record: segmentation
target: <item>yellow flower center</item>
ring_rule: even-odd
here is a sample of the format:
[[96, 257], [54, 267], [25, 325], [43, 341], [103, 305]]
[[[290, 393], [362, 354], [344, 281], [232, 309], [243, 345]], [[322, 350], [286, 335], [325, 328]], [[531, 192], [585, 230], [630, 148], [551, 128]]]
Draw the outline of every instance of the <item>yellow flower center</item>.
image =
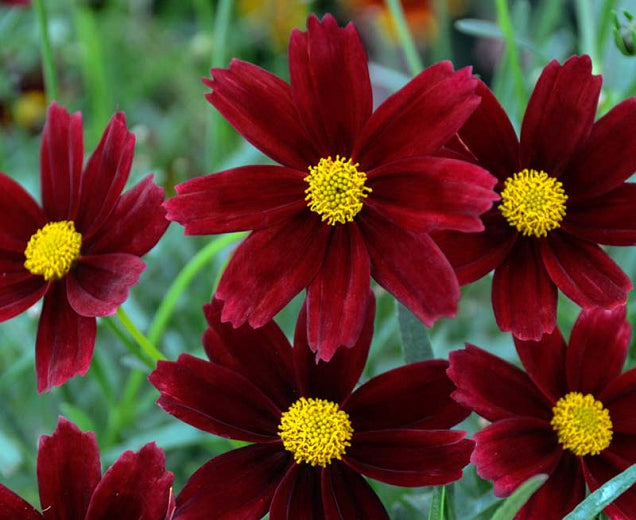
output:
[[33, 274], [42, 276], [48, 281], [61, 278], [69, 272], [74, 262], [79, 258], [82, 241], [82, 235], [76, 231], [73, 221], [58, 221], [48, 223], [31, 236], [25, 251], [25, 268]]
[[608, 410], [590, 394], [584, 395], [578, 392], [571, 392], [558, 400], [553, 410], [553, 417], [550, 423], [557, 434], [559, 443], [566, 449], [568, 449], [578, 456], [597, 455], [610, 445], [612, 437], [612, 424]]
[[319, 466], [326, 467], [334, 459], [341, 459], [350, 443], [353, 434], [353, 430], [348, 415], [339, 408], [337, 404], [328, 400], [302, 397], [292, 404], [288, 411], [283, 413], [279, 424], [278, 433], [286, 450], [292, 453], [297, 463], [305, 462], [313, 466]]
[[363, 207], [363, 200], [372, 190], [364, 184], [367, 178], [365, 173], [358, 170], [358, 163], [352, 164], [351, 159], [345, 160], [338, 155], [334, 161], [330, 157], [320, 159], [318, 165], [309, 167], [309, 173], [304, 180], [310, 184], [305, 191], [309, 209], [321, 215], [322, 220], [331, 224], [351, 222]]
[[524, 169], [523, 171], [517, 173], [505, 180], [505, 188], [501, 194], [502, 201], [499, 207], [502, 214], [512, 226], [525, 236], [545, 237], [548, 231], [558, 228], [566, 213], [566, 202], [568, 198], [561, 182], [542, 171]]

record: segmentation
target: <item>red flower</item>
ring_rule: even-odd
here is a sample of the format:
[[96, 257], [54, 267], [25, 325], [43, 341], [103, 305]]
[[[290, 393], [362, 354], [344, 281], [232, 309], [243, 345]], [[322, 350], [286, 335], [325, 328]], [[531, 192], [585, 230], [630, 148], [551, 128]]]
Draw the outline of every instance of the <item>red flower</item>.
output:
[[[572, 330], [568, 348], [558, 328], [537, 342], [515, 339], [516, 348], [526, 372], [472, 345], [451, 353], [448, 374], [458, 388], [452, 397], [493, 423], [473, 436], [477, 444], [471, 459], [480, 476], [493, 482], [496, 496], [507, 496], [529, 477], [539, 473], [549, 473], [549, 478], [517, 515], [516, 519], [561, 519], [585, 497], [585, 482], [592, 491], [636, 461], [636, 368], [620, 375], [628, 350], [631, 330], [625, 319], [625, 307], [618, 307], [612, 310], [594, 309], [582, 311]], [[632, 487], [604, 511], [614, 520], [636, 519], [636, 488]]]
[[556, 324], [557, 288], [584, 309], [594, 307], [612, 308], [624, 303], [633, 283], [597, 244], [618, 245], [636, 245], [636, 184], [625, 182], [636, 170], [636, 97], [623, 101], [594, 124], [594, 119], [602, 80], [600, 76], [592, 76], [589, 56], [571, 57], [563, 66], [553, 61], [546, 66], [529, 101], [518, 140], [507, 116], [488, 88], [482, 83], [477, 89], [483, 102], [458, 134], [478, 163], [496, 176], [503, 202], [484, 215], [485, 231], [478, 234], [443, 232], [434, 237], [454, 266], [461, 285], [475, 281], [494, 269], [492, 303], [498, 327], [523, 339], [538, 340], [543, 333], [553, 331]]
[[468, 412], [449, 398], [453, 387], [445, 373], [447, 361], [433, 360], [407, 365], [377, 376], [353, 391], [365, 364], [371, 340], [375, 302], [368, 292], [364, 312], [364, 325], [359, 342], [354, 349], [340, 349], [329, 363], [316, 362], [307, 342], [305, 306], [297, 323], [293, 350], [281, 330], [273, 321], [256, 330], [246, 325], [236, 328], [221, 322], [221, 303], [216, 300], [204, 307], [209, 326], [202, 339], [210, 362], [183, 353], [176, 362], [161, 361], [148, 378], [161, 393], [158, 405], [185, 422], [212, 434], [254, 443], [213, 458], [192, 475], [177, 498], [175, 517], [184, 520], [219, 518], [260, 518], [269, 511], [271, 520], [286, 518], [346, 518], [389, 519], [386, 510], [361, 474], [398, 486], [440, 485], [460, 478], [474, 444], [460, 432], [446, 429], [464, 419]]
[[139, 452], [125, 451], [102, 477], [98, 446], [93, 432], [82, 433], [75, 425], [61, 416], [53, 436], [41, 436], [39, 443], [37, 466], [37, 474], [42, 514], [23, 499], [4, 486], [0, 484], [0, 517], [9, 520], [113, 520], [162, 520], [171, 518], [171, 489], [173, 474], [165, 470], [165, 458], [162, 450], [153, 443], [146, 444]]
[[83, 147], [81, 114], [70, 115], [54, 102], [49, 109], [41, 145], [41, 171], [42, 207], [14, 180], [0, 172], [0, 322], [20, 314], [44, 296], [36, 343], [36, 366], [38, 391], [42, 392], [88, 370], [95, 342], [96, 316], [112, 315], [128, 295], [128, 289], [136, 283], [145, 266], [140, 257], [153, 247], [164, 232], [168, 224], [162, 206], [163, 190], [155, 185], [150, 175], [123, 195], [121, 193], [128, 179], [134, 148], [134, 135], [127, 130], [124, 113], [118, 113], [111, 119], [97, 148], [82, 171]]
[[319, 359], [329, 360], [340, 345], [351, 346], [358, 340], [363, 321], [362, 311], [372, 276], [428, 326], [441, 316], [454, 315], [460, 290], [450, 264], [427, 234], [434, 229], [480, 230], [484, 228], [478, 216], [489, 208], [496, 196], [492, 190], [494, 180], [486, 171], [466, 162], [432, 156], [453, 136], [479, 103], [473, 92], [476, 82], [467, 68], [454, 73], [451, 63], [440, 63], [422, 72], [372, 113], [372, 95], [364, 48], [353, 24], [341, 29], [329, 14], [322, 21], [310, 16], [307, 32], [293, 31], [289, 48], [290, 84], [251, 64], [233, 59], [229, 69], [213, 69], [208, 99], [245, 138], [281, 165], [245, 166], [190, 180], [176, 187], [179, 195], [166, 203], [169, 219], [183, 223], [187, 234], [210, 234], [241, 230], [253, 230], [234, 255], [222, 277], [216, 295], [224, 304], [222, 319], [237, 326], [247, 322], [255, 328], [264, 325], [298, 293], [307, 288], [309, 344]]

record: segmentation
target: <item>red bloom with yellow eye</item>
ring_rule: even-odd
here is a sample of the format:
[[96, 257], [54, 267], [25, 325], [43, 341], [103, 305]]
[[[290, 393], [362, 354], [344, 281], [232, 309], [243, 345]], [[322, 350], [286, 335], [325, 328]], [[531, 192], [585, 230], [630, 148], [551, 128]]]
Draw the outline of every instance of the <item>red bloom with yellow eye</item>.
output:
[[455, 268], [460, 284], [473, 282], [493, 270], [492, 303], [498, 326], [522, 339], [538, 340], [544, 332], [552, 332], [556, 324], [557, 290], [584, 308], [601, 307], [609, 309], [626, 302], [627, 292], [633, 287], [630, 279], [598, 244], [620, 246], [636, 244], [636, 184], [626, 182], [636, 169], [636, 98], [626, 99], [594, 123], [602, 78], [591, 74], [592, 65], [588, 56], [570, 58], [563, 66], [554, 60], [545, 67], [529, 100], [518, 139], [507, 116], [489, 89], [482, 82], [477, 89], [482, 98], [482, 103], [458, 134], [475, 161], [497, 177], [502, 201], [483, 216], [485, 231], [475, 234], [444, 231], [433, 236]]
[[38, 392], [43, 392], [89, 370], [96, 336], [96, 317], [113, 314], [128, 295], [128, 289], [136, 283], [145, 266], [140, 257], [151, 249], [163, 234], [168, 224], [163, 207], [164, 191], [148, 176], [122, 196], [122, 191], [128, 179], [134, 151], [134, 135], [127, 130], [124, 114], [119, 112], [111, 119], [98, 146], [82, 171], [84, 157], [81, 114], [69, 115], [65, 109], [54, 103], [49, 108], [41, 144], [41, 177], [42, 207], [14, 180], [0, 172], [0, 321], [5, 321], [23, 312], [43, 297], [43, 302], [36, 342], [36, 367]]
[[[547, 473], [550, 477], [518, 513], [515, 520], [560, 520], [585, 498], [585, 485], [594, 490], [636, 462], [636, 368], [621, 374], [630, 343], [630, 327], [625, 319], [626, 309], [622, 306], [612, 310], [594, 309], [582, 311], [573, 328], [567, 346], [558, 328], [537, 342], [515, 339], [515, 346], [526, 372], [475, 346], [468, 345], [465, 350], [451, 352], [448, 374], [457, 387], [452, 397], [492, 423], [473, 436], [476, 446], [471, 459], [481, 477], [493, 481], [495, 496], [508, 496], [525, 480], [538, 473]], [[636, 518], [636, 488], [632, 487], [604, 510], [612, 520], [628, 520]]]
[[307, 32], [293, 31], [289, 47], [290, 84], [251, 64], [234, 59], [228, 69], [213, 69], [208, 99], [245, 138], [279, 164], [245, 166], [190, 180], [177, 186], [178, 195], [165, 203], [169, 219], [183, 223], [187, 234], [206, 234], [253, 230], [234, 254], [220, 281], [216, 295], [223, 303], [223, 321], [259, 327], [268, 322], [300, 291], [307, 289], [309, 343], [319, 359], [329, 360], [338, 347], [354, 345], [362, 329], [364, 304], [372, 276], [428, 326], [440, 317], [455, 314], [460, 289], [450, 264], [428, 235], [435, 229], [478, 231], [484, 228], [479, 217], [497, 198], [492, 175], [468, 162], [434, 156], [462, 125], [480, 102], [474, 91], [476, 80], [467, 68], [456, 72], [448, 61], [428, 68], [372, 112], [372, 96], [365, 51], [353, 24], [341, 29], [329, 14], [322, 21], [310, 16]]
[[459, 479], [471, 453], [473, 442], [464, 438], [465, 432], [449, 430], [469, 413], [450, 398], [453, 386], [445, 373], [448, 363], [443, 360], [430, 360], [403, 366], [374, 377], [354, 390], [365, 364], [371, 342], [375, 305], [371, 293], [366, 294], [363, 331], [354, 349], [340, 349], [328, 363], [316, 360], [307, 343], [306, 311], [304, 305], [297, 324], [293, 349], [274, 321], [256, 330], [247, 325], [236, 328], [221, 322], [221, 303], [215, 300], [204, 308], [209, 326], [202, 339], [209, 361], [182, 354], [176, 362], [160, 361], [148, 379], [162, 394], [157, 404], [179, 419], [209, 433], [253, 443], [211, 459], [192, 475], [176, 499], [175, 519], [194, 520], [216, 518], [261, 518], [269, 511], [270, 519], [364, 518], [370, 520], [389, 520], [386, 510], [362, 475], [398, 486], [440, 485]]

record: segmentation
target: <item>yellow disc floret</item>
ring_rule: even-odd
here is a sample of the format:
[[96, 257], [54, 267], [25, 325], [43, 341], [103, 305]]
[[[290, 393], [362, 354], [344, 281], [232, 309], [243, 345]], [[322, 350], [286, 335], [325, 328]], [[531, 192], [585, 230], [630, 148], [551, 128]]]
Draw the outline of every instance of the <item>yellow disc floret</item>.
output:
[[317, 165], [309, 167], [309, 174], [304, 178], [309, 185], [305, 192], [309, 209], [321, 215], [322, 220], [331, 225], [342, 223], [352, 222], [363, 206], [363, 200], [372, 190], [364, 184], [367, 178], [365, 173], [358, 170], [358, 164], [353, 164], [351, 159], [345, 160], [338, 155], [334, 161], [331, 157], [321, 159]]
[[80, 255], [82, 240], [82, 235], [76, 231], [73, 221], [65, 221], [67, 220], [48, 223], [31, 236], [25, 251], [25, 268], [33, 274], [43, 276], [46, 281], [59, 279], [66, 275]]
[[566, 202], [568, 198], [561, 182], [542, 171], [524, 169], [523, 171], [517, 173], [505, 180], [505, 188], [501, 194], [502, 201], [499, 207], [502, 214], [512, 226], [525, 236], [545, 237], [548, 231], [558, 228], [566, 213]]
[[558, 400], [553, 410], [552, 427], [557, 432], [558, 441], [564, 449], [568, 449], [578, 456], [597, 455], [611, 444], [612, 436], [612, 424], [609, 412], [600, 401], [596, 400], [591, 394], [584, 395], [579, 392], [570, 392]]
[[326, 467], [334, 459], [341, 459], [350, 443], [353, 434], [353, 430], [348, 415], [335, 403], [328, 400], [302, 397], [292, 404], [288, 410], [282, 414], [278, 430], [279, 435], [286, 450], [292, 453], [297, 464], [303, 462], [315, 466]]

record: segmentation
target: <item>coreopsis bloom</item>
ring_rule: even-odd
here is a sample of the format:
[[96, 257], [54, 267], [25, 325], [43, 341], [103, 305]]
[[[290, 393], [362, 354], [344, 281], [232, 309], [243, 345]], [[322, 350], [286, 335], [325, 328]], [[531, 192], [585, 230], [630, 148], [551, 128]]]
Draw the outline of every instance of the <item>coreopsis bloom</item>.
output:
[[160, 361], [148, 379], [162, 394], [157, 404], [180, 420], [210, 433], [253, 443], [213, 458], [196, 471], [176, 498], [175, 518], [182, 520], [218, 518], [260, 518], [268, 512], [272, 520], [292, 518], [350, 518], [389, 519], [385, 509], [362, 475], [397, 486], [439, 485], [459, 479], [470, 456], [473, 442], [463, 438], [466, 433], [447, 429], [465, 418], [468, 412], [449, 397], [454, 388], [444, 372], [448, 364], [444, 359], [413, 363], [376, 376], [354, 390], [364, 367], [371, 341], [375, 303], [369, 292], [365, 303], [363, 332], [355, 348], [338, 350], [329, 363], [317, 362], [307, 343], [305, 306], [298, 320], [293, 349], [273, 320], [257, 330], [246, 324], [237, 328], [221, 321], [221, 304], [215, 300], [204, 307], [209, 326], [202, 339], [209, 362], [183, 353], [176, 362]]
[[[582, 311], [573, 328], [567, 346], [558, 328], [537, 342], [515, 339], [516, 348], [526, 372], [475, 346], [468, 345], [465, 350], [451, 352], [448, 374], [457, 387], [452, 397], [493, 423], [473, 436], [476, 446], [471, 459], [481, 477], [493, 481], [495, 496], [507, 496], [529, 477], [539, 473], [547, 473], [550, 477], [514, 518], [518, 520], [560, 520], [585, 497], [585, 484], [593, 491], [636, 461], [636, 368], [620, 374], [627, 355], [631, 330], [625, 319], [625, 307], [618, 307], [612, 310], [592, 309]], [[636, 488], [632, 487], [604, 511], [613, 520], [636, 519]]]
[[69, 115], [65, 109], [54, 103], [49, 108], [41, 145], [41, 179], [42, 207], [14, 180], [0, 172], [0, 321], [5, 321], [21, 313], [43, 297], [43, 303], [36, 340], [36, 367], [38, 391], [42, 392], [88, 370], [95, 342], [96, 317], [113, 314], [127, 297], [129, 288], [136, 283], [145, 266], [140, 257], [152, 248], [164, 232], [168, 224], [162, 204], [164, 197], [163, 191], [149, 176], [122, 195], [131, 167], [135, 137], [127, 130], [124, 113], [114, 114], [98, 146], [82, 171], [83, 153], [81, 114]]
[[30, 504], [0, 483], [0, 518], [7, 520], [169, 520], [172, 516], [172, 473], [165, 470], [164, 452], [153, 443], [146, 444], [137, 452], [125, 451], [102, 476], [98, 445], [93, 432], [81, 432], [77, 426], [61, 416], [54, 434], [40, 437], [37, 461], [37, 475], [41, 508], [41, 513]]
[[636, 98], [626, 99], [594, 123], [602, 78], [591, 74], [591, 60], [586, 56], [571, 58], [562, 65], [553, 60], [545, 67], [530, 98], [523, 120], [519, 140], [504, 111], [488, 88], [482, 83], [476, 91], [483, 97], [480, 106], [460, 131], [459, 136], [477, 162], [497, 177], [501, 202], [484, 215], [485, 231], [476, 235], [444, 231], [434, 237], [455, 268], [461, 285], [475, 281], [494, 269], [492, 303], [498, 327], [523, 339], [537, 340], [555, 327], [558, 289], [583, 308], [600, 307], [608, 309], [625, 303], [627, 292], [633, 287], [630, 279], [598, 244], [619, 246], [636, 244], [636, 184], [624, 182], [636, 171]]
[[467, 68], [455, 72], [448, 61], [426, 69], [372, 113], [372, 95], [364, 48], [353, 24], [341, 29], [329, 14], [321, 21], [311, 15], [307, 32], [293, 31], [289, 49], [290, 84], [251, 64], [233, 59], [229, 69], [212, 69], [213, 79], [204, 81], [214, 90], [206, 97], [244, 137], [279, 164], [244, 166], [190, 180], [177, 186], [178, 195], [165, 203], [169, 218], [185, 225], [186, 234], [208, 234], [242, 230], [253, 230], [234, 254], [220, 281], [216, 295], [224, 304], [222, 318], [238, 326], [246, 322], [255, 328], [264, 325], [299, 292], [307, 288], [309, 344], [320, 359], [329, 360], [338, 347], [355, 345], [362, 329], [364, 305], [372, 276], [428, 326], [438, 318], [454, 314], [460, 290], [451, 266], [427, 233], [434, 229], [482, 230], [480, 216], [497, 197], [492, 189], [495, 181], [485, 170], [461, 160], [433, 157], [463, 124], [479, 102], [473, 92], [476, 81]]

